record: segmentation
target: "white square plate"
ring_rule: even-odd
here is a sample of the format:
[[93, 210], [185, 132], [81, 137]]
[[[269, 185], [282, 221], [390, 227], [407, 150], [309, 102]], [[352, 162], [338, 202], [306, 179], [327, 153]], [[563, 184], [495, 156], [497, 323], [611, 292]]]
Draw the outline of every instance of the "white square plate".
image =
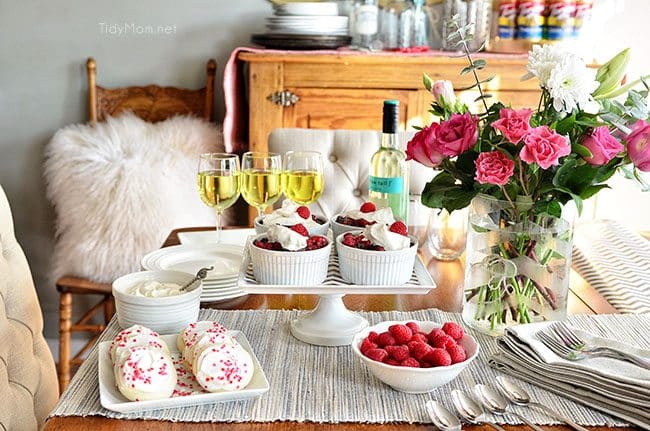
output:
[[[248, 399], [257, 397], [268, 391], [270, 387], [268, 381], [254, 352], [244, 334], [239, 331], [229, 331], [246, 351], [251, 355], [254, 367], [254, 373], [251, 382], [243, 389], [236, 391], [205, 393], [183, 396], [178, 396], [165, 399], [144, 401], [129, 401], [122, 395], [116, 387], [112, 364], [109, 353], [110, 341], [100, 343], [98, 355], [98, 369], [100, 400], [102, 406], [106, 409], [122, 413], [130, 413], [169, 408], [174, 408], [231, 401]], [[177, 335], [163, 335], [162, 339], [166, 342], [172, 356], [180, 356], [176, 341]]]

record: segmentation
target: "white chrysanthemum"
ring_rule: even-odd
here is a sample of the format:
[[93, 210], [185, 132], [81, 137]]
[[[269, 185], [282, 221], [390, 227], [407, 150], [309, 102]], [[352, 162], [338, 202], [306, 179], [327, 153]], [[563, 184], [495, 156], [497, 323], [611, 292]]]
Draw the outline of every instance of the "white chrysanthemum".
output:
[[533, 50], [529, 52], [528, 62], [527, 66], [528, 74], [523, 77], [523, 79], [528, 79], [533, 77], [533, 76], [538, 78], [542, 87], [546, 87], [552, 71], [567, 55], [572, 55], [557, 45], [543, 45], [545, 46], [534, 45]]
[[553, 106], [559, 112], [565, 112], [569, 113], [579, 106], [590, 110], [593, 99], [591, 94], [600, 84], [594, 79], [595, 71], [589, 69], [582, 59], [574, 55], [566, 55], [551, 71], [546, 86], [553, 100]]

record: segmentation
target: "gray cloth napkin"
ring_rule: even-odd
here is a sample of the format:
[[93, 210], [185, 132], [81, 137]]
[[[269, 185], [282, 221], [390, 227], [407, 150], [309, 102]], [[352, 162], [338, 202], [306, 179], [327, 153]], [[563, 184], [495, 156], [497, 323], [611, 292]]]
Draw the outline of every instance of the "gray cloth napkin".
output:
[[[646, 429], [650, 429], [650, 371], [623, 361], [606, 358], [590, 358], [579, 361], [570, 361], [560, 358], [542, 344], [535, 336], [536, 332], [546, 328], [550, 322], [517, 326], [507, 329], [505, 335], [498, 340], [499, 352], [488, 359], [491, 366], [501, 371], [522, 379], [565, 397], [623, 419]], [[614, 347], [645, 357], [650, 357], [650, 350], [644, 350], [614, 340], [594, 336], [579, 330], [575, 330], [588, 344]]]

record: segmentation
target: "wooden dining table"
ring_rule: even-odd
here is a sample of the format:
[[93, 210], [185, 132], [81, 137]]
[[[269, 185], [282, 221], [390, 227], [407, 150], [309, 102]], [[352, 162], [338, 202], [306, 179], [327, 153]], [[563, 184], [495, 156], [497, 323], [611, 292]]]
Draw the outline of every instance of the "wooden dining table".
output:
[[[344, 423], [332, 424], [280, 421], [264, 423], [251, 422], [247, 423], [199, 423], [146, 420], [133, 420], [111, 419], [100, 416], [79, 417], [75, 416], [49, 418], [45, 426], [45, 431], [69, 431], [78, 430], [111, 431], [135, 430], [142, 431], [218, 431], [302, 431], [307, 430], [326, 431], [428, 431], [435, 429], [433, 425], [400, 423], [378, 424]], [[444, 311], [461, 312], [462, 306], [464, 269], [463, 260], [441, 261], [434, 258], [425, 246], [419, 251], [438, 288], [425, 295], [346, 295], [343, 300], [348, 309], [362, 311], [379, 311], [394, 310], [409, 311], [430, 308], [437, 308]], [[202, 304], [206, 308], [241, 310], [260, 309], [312, 309], [316, 304], [319, 296], [311, 295], [274, 295], [258, 294], [221, 302]], [[612, 314], [618, 312], [594, 288], [572, 269], [570, 281], [568, 301], [568, 314]], [[214, 229], [207, 227], [195, 227], [173, 230], [161, 246], [165, 247], [179, 244], [178, 232], [203, 231]], [[473, 431], [485, 431], [493, 429], [486, 425], [469, 425], [464, 428]], [[543, 426], [546, 431], [570, 430], [569, 426]], [[509, 431], [529, 429], [523, 425], [503, 425]], [[626, 430], [631, 428], [587, 427], [594, 430]]]

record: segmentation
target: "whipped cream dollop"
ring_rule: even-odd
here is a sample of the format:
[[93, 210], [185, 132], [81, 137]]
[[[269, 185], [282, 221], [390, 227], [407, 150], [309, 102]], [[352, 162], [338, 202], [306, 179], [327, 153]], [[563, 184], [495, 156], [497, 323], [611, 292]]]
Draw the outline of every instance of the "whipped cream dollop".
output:
[[302, 218], [297, 212], [299, 205], [292, 202], [287, 199], [282, 202], [282, 207], [275, 210], [271, 213], [263, 217], [262, 221], [265, 226], [268, 226], [276, 224], [286, 226], [292, 226], [296, 224], [303, 224], [306, 228], [318, 226], [320, 224], [316, 222], [310, 217], [307, 219]]
[[387, 251], [392, 251], [406, 249], [410, 247], [411, 242], [409, 237], [390, 231], [388, 226], [384, 224], [376, 223], [377, 224], [369, 225], [363, 229], [363, 235], [364, 237], [375, 245], [382, 246]]
[[138, 283], [126, 290], [126, 293], [131, 295], [143, 297], [161, 297], [176, 296], [185, 293], [180, 290], [182, 286], [175, 283], [163, 283], [153, 280], [149, 280]]
[[369, 222], [375, 222], [379, 224], [385, 224], [389, 225], [395, 222], [394, 216], [390, 207], [385, 207], [372, 212], [363, 212], [358, 209], [350, 210], [339, 214], [344, 217], [349, 217], [356, 220], [360, 219], [364, 219]]
[[292, 251], [296, 251], [307, 248], [307, 237], [304, 236], [296, 232], [291, 229], [281, 225], [273, 225], [267, 230], [266, 235], [269, 242], [279, 242], [284, 249]]

